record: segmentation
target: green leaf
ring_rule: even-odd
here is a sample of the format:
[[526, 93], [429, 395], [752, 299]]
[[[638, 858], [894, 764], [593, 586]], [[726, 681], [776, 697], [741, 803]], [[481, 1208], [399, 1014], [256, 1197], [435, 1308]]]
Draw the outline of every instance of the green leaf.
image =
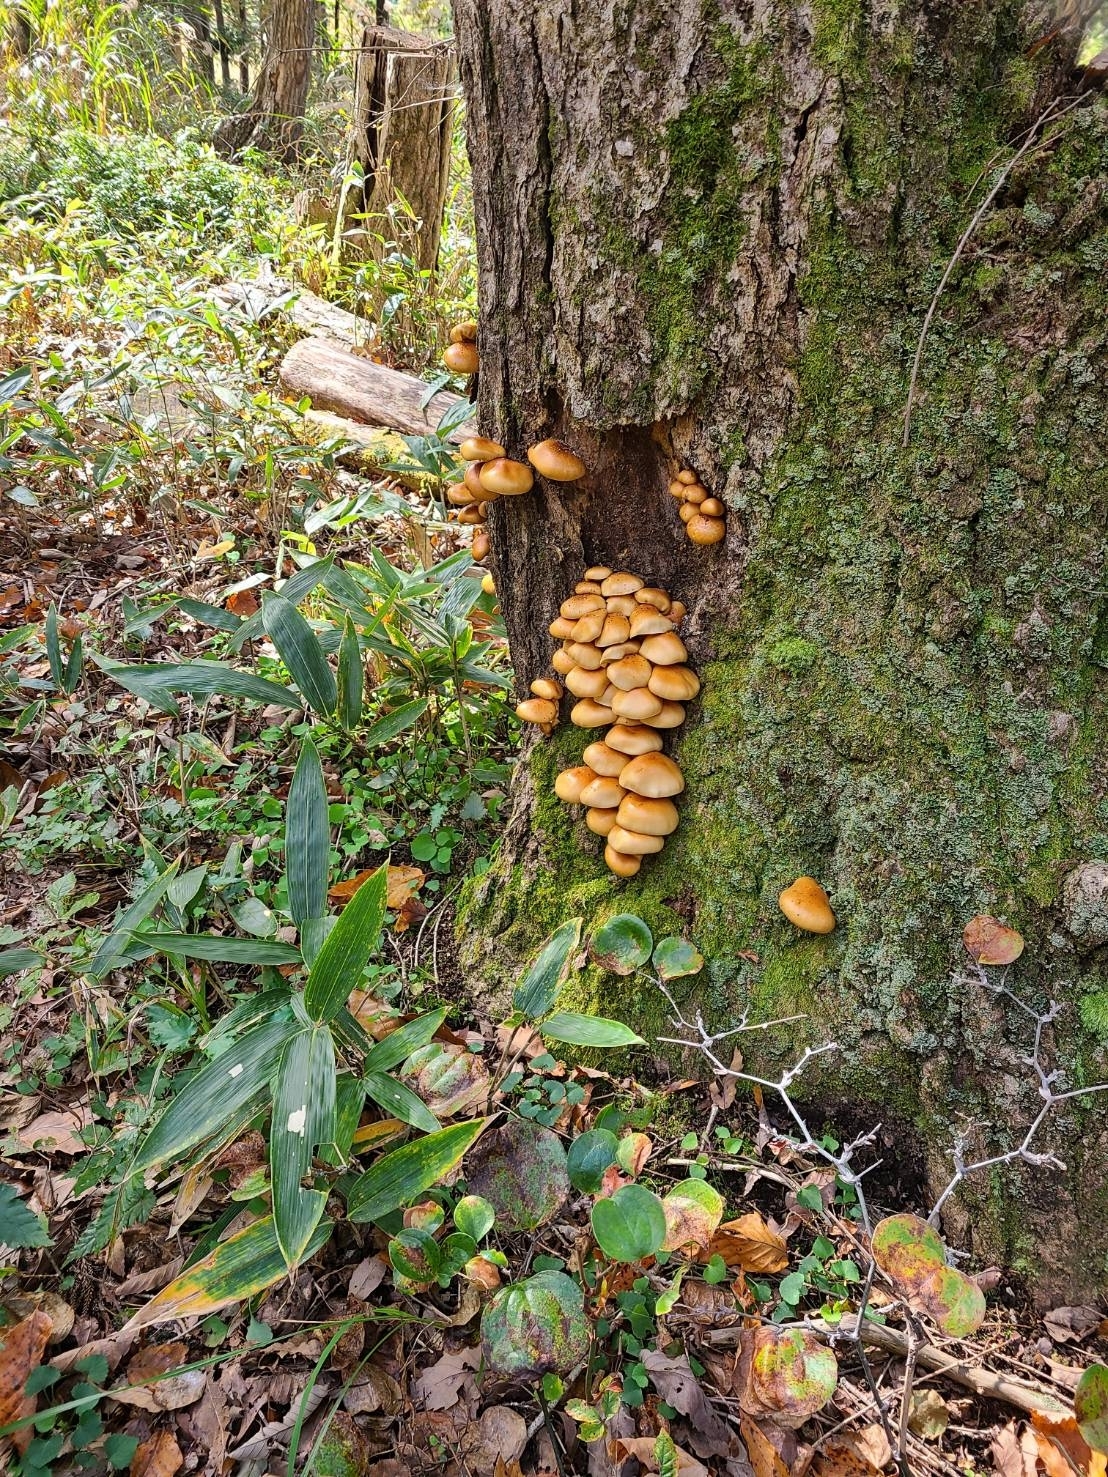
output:
[[595, 1194], [600, 1190], [605, 1172], [616, 1160], [618, 1140], [615, 1134], [605, 1129], [594, 1129], [580, 1134], [570, 1145], [567, 1156], [567, 1168], [571, 1184], [582, 1193]]
[[540, 1023], [538, 1028], [543, 1038], [580, 1046], [602, 1048], [614, 1048], [645, 1044], [643, 1039], [621, 1023], [605, 1018], [563, 1011], [552, 1015]]
[[419, 1226], [402, 1229], [389, 1243], [388, 1252], [390, 1261], [393, 1267], [401, 1276], [419, 1284], [429, 1283], [437, 1277], [442, 1264], [442, 1254], [432, 1234]]
[[660, 978], [667, 981], [673, 979], [697, 974], [703, 967], [705, 958], [691, 945], [678, 937], [669, 937], [660, 941], [655, 947], [652, 958], [653, 967]]
[[437, 1183], [454, 1168], [485, 1127], [487, 1120], [480, 1119], [447, 1128], [401, 1147], [385, 1155], [350, 1186], [348, 1193], [348, 1218], [358, 1223], [378, 1220]]
[[425, 1133], [433, 1133], [441, 1127], [440, 1122], [417, 1094], [386, 1072], [370, 1072], [362, 1078], [365, 1093], [392, 1116]]
[[351, 731], [357, 728], [361, 720], [363, 706], [364, 670], [361, 650], [355, 626], [348, 613], [339, 649], [338, 672], [338, 715], [340, 723], [345, 730]]
[[16, 948], [8, 950], [0, 950], [0, 980], [11, 974], [36, 967], [42, 964], [44, 960], [44, 956], [35, 950], [27, 948]]
[[529, 1019], [534, 1020], [546, 1014], [552, 1008], [559, 985], [568, 967], [570, 958], [580, 941], [582, 918], [574, 918], [561, 925], [547, 941], [522, 981], [517, 985], [513, 994], [513, 1005]]
[[104, 1439], [104, 1453], [113, 1469], [120, 1471], [130, 1468], [139, 1444], [139, 1437], [122, 1433], [111, 1433]]
[[[209, 1255], [198, 1261], [136, 1313], [124, 1327], [128, 1333], [146, 1326], [196, 1316], [205, 1316], [255, 1295], [287, 1276], [288, 1270], [272, 1217], [265, 1217], [219, 1244]], [[332, 1229], [330, 1223], [325, 1222], [316, 1228], [305, 1251], [304, 1260], [314, 1254], [328, 1238]]]
[[593, 1208], [591, 1217], [594, 1236], [605, 1255], [616, 1261], [629, 1263], [640, 1261], [660, 1250], [666, 1234], [666, 1220], [661, 1201], [657, 1195], [641, 1186], [634, 1184], [621, 1187], [612, 1197], [597, 1201]]
[[248, 1032], [218, 1058], [204, 1067], [178, 1092], [140, 1146], [131, 1170], [135, 1174], [182, 1157], [187, 1151], [205, 1139], [221, 1132], [228, 1117], [260, 1099], [266, 1090], [278, 1059], [294, 1028], [286, 1021], [270, 1020]]
[[52, 1240], [41, 1218], [32, 1211], [17, 1194], [12, 1185], [0, 1182], [0, 1245], [13, 1250], [21, 1248], [40, 1248], [52, 1245]]
[[173, 882], [180, 860], [175, 860], [161, 875], [153, 880], [127, 907], [120, 916], [108, 937], [104, 939], [86, 971], [92, 978], [99, 978], [115, 967], [121, 959], [133, 932], [154, 910]]
[[592, 957], [597, 964], [619, 975], [629, 975], [651, 958], [653, 943], [651, 931], [642, 919], [633, 914], [618, 914], [607, 920], [592, 938], [590, 949]]
[[256, 965], [275, 965], [301, 963], [301, 952], [293, 946], [269, 940], [240, 938], [207, 934], [186, 934], [155, 930], [137, 933], [133, 936], [136, 942], [145, 946], [150, 950], [177, 957]]
[[358, 890], [347, 904], [325, 940], [311, 967], [304, 994], [304, 1002], [309, 1015], [315, 1021], [320, 1022], [334, 1018], [344, 1007], [351, 992], [359, 986], [363, 971], [377, 947], [385, 914], [388, 864], [381, 866]]
[[180, 711], [170, 694], [181, 693], [196, 697], [223, 696], [248, 699], [268, 705], [276, 705], [289, 709], [298, 709], [303, 705], [299, 694], [250, 672], [237, 669], [218, 661], [196, 660], [186, 663], [127, 664], [93, 653], [93, 660], [114, 681], [160, 710], [175, 715]]
[[412, 727], [427, 710], [429, 704], [427, 699], [418, 699], [400, 706], [371, 725], [362, 736], [362, 746], [368, 749], [387, 743]]
[[263, 599], [262, 610], [263, 625], [302, 696], [320, 717], [333, 717], [337, 706], [337, 684], [320, 643], [308, 622], [295, 605], [279, 594], [269, 594]]
[[270, 1134], [270, 1161], [273, 1192], [273, 1215], [277, 1238], [290, 1270], [299, 1263], [324, 1212], [328, 1193], [305, 1186], [303, 1180], [309, 1175], [315, 1150], [333, 1139], [335, 1128], [336, 1081], [335, 1053], [330, 1029], [326, 1026], [298, 1034], [285, 1045], [274, 1081], [273, 1113]]
[[1094, 1364], [1085, 1370], [1077, 1385], [1074, 1396], [1074, 1410], [1080, 1432], [1089, 1447], [1098, 1452], [1108, 1452], [1108, 1368], [1103, 1364]]
[[470, 1237], [476, 1243], [480, 1242], [488, 1233], [495, 1223], [495, 1210], [488, 1200], [481, 1196], [471, 1194], [460, 1199], [454, 1207], [453, 1218], [455, 1226], [459, 1232]]
[[591, 1341], [591, 1328], [585, 1312], [582, 1289], [574, 1279], [559, 1271], [542, 1271], [521, 1282], [500, 1289], [486, 1306], [481, 1322], [482, 1346], [486, 1362], [497, 1374], [518, 1378], [533, 1379], [549, 1373], [567, 1374], [588, 1357]]
[[414, 1052], [432, 1040], [445, 1018], [447, 1011], [445, 1007], [420, 1016], [400, 1027], [373, 1045], [363, 1058], [363, 1070], [370, 1072], [387, 1072], [404, 1061]]
[[330, 841], [327, 795], [321, 762], [312, 741], [305, 738], [290, 786], [286, 808], [286, 841], [285, 854], [290, 916], [301, 931], [306, 920], [321, 918], [326, 914]]

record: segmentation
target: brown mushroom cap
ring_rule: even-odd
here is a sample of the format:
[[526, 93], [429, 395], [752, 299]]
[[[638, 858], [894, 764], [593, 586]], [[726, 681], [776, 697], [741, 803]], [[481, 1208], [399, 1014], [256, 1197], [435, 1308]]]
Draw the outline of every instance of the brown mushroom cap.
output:
[[591, 611], [578, 619], [574, 625], [572, 637], [574, 641], [600, 644], [596, 641], [603, 629], [607, 617], [605, 610]]
[[622, 644], [629, 639], [629, 622], [626, 616], [619, 614], [606, 614], [601, 630], [593, 639], [598, 646], [603, 649]]
[[660, 587], [653, 587], [645, 586], [635, 592], [633, 598], [636, 604], [648, 605], [652, 606], [664, 614], [669, 610], [671, 603], [668, 593]]
[[612, 707], [612, 701], [617, 691], [613, 684], [608, 683], [599, 700], [604, 705], [608, 707]]
[[531, 469], [524, 464], [507, 457], [499, 457], [481, 464], [480, 479], [482, 487], [498, 495], [511, 496], [521, 495], [531, 490], [534, 480]]
[[700, 689], [700, 680], [690, 667], [680, 665], [674, 666], [660, 666], [654, 669], [647, 684], [650, 690], [662, 699], [679, 702], [686, 702], [696, 697]]
[[480, 469], [482, 464], [476, 463], [470, 463], [466, 467], [463, 477], [463, 484], [472, 495], [474, 500], [488, 500], [488, 491], [482, 487], [480, 480]]
[[710, 517], [699, 514], [686, 524], [686, 531], [691, 541], [700, 546], [712, 545], [719, 542], [726, 536], [726, 525], [724, 519], [717, 517]]
[[537, 696], [556, 702], [564, 695], [563, 685], [554, 679], [547, 677], [535, 679], [530, 685], [531, 692]]
[[833, 931], [836, 925], [836, 918], [830, 906], [828, 895], [822, 886], [812, 877], [803, 875], [780, 893], [778, 900], [782, 912], [795, 926], [804, 931], [819, 934], [827, 934]]
[[481, 436], [468, 437], [462, 441], [458, 449], [459, 454], [466, 462], [485, 461], [506, 456], [506, 449], [497, 442]]
[[460, 524], [471, 526], [482, 525], [486, 520], [487, 514], [483, 503], [475, 501], [469, 505], [462, 507], [459, 511], [457, 517]]
[[630, 691], [634, 689], [648, 686], [653, 670], [651, 663], [639, 653], [629, 656], [606, 666], [607, 678], [614, 686], [623, 691]]
[[475, 343], [478, 335], [478, 323], [473, 320], [463, 320], [452, 327], [449, 335], [451, 343]]
[[598, 670], [603, 664], [603, 654], [601, 649], [591, 644], [570, 640], [566, 647], [567, 652], [577, 665], [588, 670]]
[[701, 505], [708, 497], [706, 489], [698, 483], [686, 486], [685, 491], [685, 499], [687, 503], [696, 506]]
[[641, 868], [641, 858], [636, 855], [626, 855], [618, 852], [609, 844], [605, 846], [604, 859], [606, 864], [612, 872], [621, 877], [627, 878], [635, 876]]
[[549, 634], [557, 640], [567, 640], [571, 638], [575, 623], [574, 620], [559, 616], [548, 627]]
[[666, 755], [655, 752], [640, 752], [635, 758], [631, 758], [618, 777], [623, 788], [641, 796], [654, 799], [667, 798], [681, 793], [685, 787], [684, 777], [678, 765]]
[[469, 376], [477, 373], [479, 368], [479, 356], [475, 345], [469, 342], [457, 342], [448, 345], [442, 356], [444, 365], [452, 372], [461, 375]]
[[674, 625], [679, 624], [686, 614], [686, 608], [685, 604], [679, 601], [673, 601], [670, 608], [668, 615]]
[[551, 664], [560, 675], [568, 677], [569, 673], [578, 670], [570, 656], [561, 647], [552, 652]]
[[693, 502], [684, 502], [679, 510], [679, 518], [687, 527], [694, 519], [700, 516], [698, 507]]
[[679, 727], [685, 720], [685, 709], [681, 702], [666, 700], [661, 701], [661, 710], [656, 714], [642, 721], [648, 725], [660, 729], [667, 729]]
[[574, 804], [580, 803], [581, 791], [597, 777], [588, 766], [581, 765], [569, 768], [559, 773], [554, 782], [554, 791], [558, 798], [567, 803]]
[[648, 636], [641, 644], [640, 654], [655, 665], [675, 665], [687, 663], [688, 653], [684, 644], [674, 632]]
[[[609, 685], [606, 673], [603, 669], [589, 670], [574, 665], [566, 675], [566, 688], [578, 698], [590, 698], [599, 700]], [[564, 654], [572, 661], [568, 652]]]
[[470, 550], [471, 556], [476, 562], [480, 562], [488, 556], [491, 546], [488, 534], [481, 529], [473, 538]]
[[592, 566], [585, 570], [585, 579], [601, 582], [609, 576], [612, 572], [610, 568], [606, 566]]
[[616, 808], [602, 808], [594, 807], [587, 810], [585, 818], [587, 826], [596, 834], [606, 837], [616, 823], [617, 812]]
[[623, 723], [613, 726], [605, 737], [605, 742], [609, 747], [629, 756], [638, 756], [661, 749], [663, 741], [659, 733], [644, 725]]
[[620, 826], [643, 835], [667, 836], [676, 829], [679, 822], [679, 812], [671, 799], [642, 797], [633, 793], [627, 793], [619, 805], [617, 819]]
[[612, 596], [633, 595], [635, 591], [643, 586], [644, 581], [632, 573], [625, 571], [618, 571], [607, 576], [601, 583], [602, 593], [606, 596]]
[[603, 741], [596, 741], [587, 746], [582, 757], [585, 764], [598, 775], [617, 778], [628, 761], [627, 756], [612, 748]]
[[583, 728], [592, 728], [603, 727], [615, 723], [615, 716], [612, 709], [592, 699], [583, 698], [571, 710], [570, 719], [574, 725]]
[[687, 488], [685, 484], [674, 478], [668, 485], [668, 492], [677, 499], [683, 501], [685, 498]]
[[617, 808], [627, 793], [615, 777], [597, 776], [584, 787], [581, 793], [581, 803], [593, 808]]
[[633, 596], [611, 596], [606, 598], [606, 609], [611, 614], [620, 615], [629, 620], [636, 608]]
[[686, 485], [696, 484], [699, 480], [698, 474], [694, 471], [686, 468], [679, 471], [676, 475], [676, 479], [680, 482]]
[[703, 500], [698, 509], [703, 516], [723, 517], [725, 513], [725, 509], [724, 505], [718, 498], [712, 497], [708, 497]]
[[639, 650], [639, 643], [635, 641], [628, 641], [615, 646], [603, 648], [606, 663], [612, 663], [622, 660], [626, 657], [637, 654]]
[[600, 583], [592, 580], [581, 580], [574, 587], [574, 594], [591, 593], [600, 594]]
[[651, 719], [662, 712], [663, 700], [659, 698], [646, 687], [638, 687], [628, 690], [617, 689], [612, 700], [612, 711], [619, 717], [634, 722], [643, 722]]
[[591, 612], [595, 611], [604, 612], [605, 608], [603, 597], [592, 592], [575, 594], [563, 601], [560, 607], [560, 615], [574, 621]]
[[446, 487], [446, 500], [456, 507], [465, 507], [471, 505], [476, 499], [462, 481]]
[[527, 452], [528, 459], [535, 470], [548, 479], [561, 482], [576, 480], [584, 475], [586, 470], [585, 464], [563, 442], [550, 438], [530, 447]]
[[630, 617], [630, 632], [633, 640], [666, 633], [673, 629], [673, 623], [668, 613], [663, 613], [652, 605], [639, 605]]
[[557, 703], [538, 697], [522, 700], [517, 706], [515, 710], [518, 717], [527, 722], [546, 726], [556, 723], [558, 716], [558, 707]]
[[665, 838], [661, 835], [649, 835], [632, 831], [620, 825], [617, 819], [617, 823], [610, 832], [608, 839], [609, 845], [624, 855], [642, 855], [660, 852], [664, 848]]

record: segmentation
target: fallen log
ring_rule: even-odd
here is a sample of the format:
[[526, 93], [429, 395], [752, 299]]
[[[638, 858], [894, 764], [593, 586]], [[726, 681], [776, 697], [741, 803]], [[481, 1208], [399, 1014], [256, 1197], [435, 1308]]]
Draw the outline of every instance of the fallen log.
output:
[[[291, 347], [280, 366], [280, 384], [287, 395], [309, 398], [315, 410], [327, 411], [364, 425], [382, 426], [415, 435], [431, 435], [446, 412], [461, 403], [461, 397], [445, 391], [436, 392], [425, 408], [420, 407], [428, 385], [413, 376], [386, 367], [352, 353], [327, 340], [307, 337]], [[477, 433], [474, 426], [467, 422], [450, 433], [449, 438], [454, 443]]]

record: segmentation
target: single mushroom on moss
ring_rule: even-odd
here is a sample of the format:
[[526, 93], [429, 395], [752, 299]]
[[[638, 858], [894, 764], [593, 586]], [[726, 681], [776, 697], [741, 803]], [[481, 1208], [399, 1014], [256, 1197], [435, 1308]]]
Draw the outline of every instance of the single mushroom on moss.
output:
[[587, 728], [602, 727], [613, 724], [616, 720], [612, 709], [591, 698], [583, 698], [573, 708], [570, 715], [571, 721], [576, 727]]
[[539, 474], [551, 481], [564, 482], [577, 480], [586, 473], [585, 463], [561, 441], [551, 438], [530, 447], [527, 452], [528, 460]]
[[612, 748], [603, 741], [595, 741], [587, 746], [582, 756], [584, 762], [598, 775], [608, 777], [617, 777], [628, 762], [627, 756]]
[[641, 857], [637, 855], [628, 855], [618, 852], [610, 843], [605, 846], [604, 859], [606, 864], [611, 871], [620, 877], [627, 878], [635, 876], [641, 868]]
[[[579, 698], [600, 699], [609, 685], [605, 669], [590, 670], [574, 665], [571, 670], [565, 674], [566, 678], [565, 684], [569, 691]], [[567, 651], [566, 656], [572, 661]]]
[[584, 786], [581, 792], [581, 803], [591, 808], [617, 808], [626, 796], [627, 792], [614, 777], [597, 775], [594, 779]]
[[687, 663], [688, 651], [681, 639], [673, 631], [662, 634], [652, 635], [642, 641], [639, 654], [654, 665], [682, 665]]
[[606, 838], [616, 823], [617, 812], [615, 808], [590, 807], [586, 812], [585, 818], [588, 828], [596, 834]]
[[660, 734], [647, 726], [627, 723], [614, 725], [605, 737], [605, 741], [608, 747], [632, 757], [662, 750], [663, 742]]
[[676, 702], [686, 702], [696, 697], [700, 689], [700, 680], [689, 666], [681, 665], [670, 665], [654, 667], [647, 684], [650, 691], [663, 699]]
[[829, 934], [836, 927], [836, 918], [831, 908], [827, 892], [813, 877], [803, 875], [778, 895], [779, 908], [795, 926], [803, 931], [818, 934]]

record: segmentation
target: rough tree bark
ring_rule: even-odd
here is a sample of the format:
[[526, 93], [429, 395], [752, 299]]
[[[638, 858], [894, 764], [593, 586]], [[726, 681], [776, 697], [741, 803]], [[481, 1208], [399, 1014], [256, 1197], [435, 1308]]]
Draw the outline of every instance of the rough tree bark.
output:
[[[1000, 189], [944, 289], [924, 348], [907, 444], [902, 444], [910, 371], [926, 309], [966, 224], [1049, 100], [1071, 90], [1063, 35], [1045, 43], [1019, 0], [578, 0], [568, 8], [525, 0], [453, 0], [476, 202], [480, 280], [480, 426], [518, 454], [542, 436], [561, 435], [585, 457], [588, 477], [493, 505], [492, 559], [520, 687], [549, 669], [548, 623], [586, 565], [600, 561], [646, 574], [689, 605], [686, 640], [705, 686], [674, 746], [688, 778], [679, 831], [632, 883], [615, 882], [579, 818], [551, 796], [552, 778], [590, 738], [570, 730], [533, 744], [519, 773], [500, 864], [467, 897], [460, 933], [475, 980], [501, 987], [544, 933], [568, 916], [638, 911], [658, 930], [686, 932], [712, 962], [690, 991], [721, 1027], [748, 1008], [756, 1020], [804, 1012], [805, 1023], [743, 1049], [767, 1066], [792, 1060], [801, 1042], [841, 1042], [806, 1088], [840, 1126], [879, 1119], [894, 1126], [884, 1152], [943, 1182], [954, 1128], [973, 1121], [975, 1148], [1003, 1147], [1035, 1108], [1024, 1016], [960, 978], [962, 925], [979, 911], [1005, 916], [1028, 940], [1010, 983], [1037, 1005], [1053, 996], [1065, 1009], [1048, 1040], [1075, 1085], [1108, 1079], [1108, 617], [1104, 435], [1106, 108], [1094, 95], [1042, 130]], [[1084, 1098], [1052, 1130], [1068, 1171], [1007, 1169], [965, 1188], [946, 1223], [960, 1243], [1024, 1271], [1042, 1296], [1086, 1292], [1104, 1277], [1108, 1248], [1106, 1099]], [[684, 464], [728, 503], [727, 541], [703, 551], [685, 539], [666, 482]], [[804, 872], [830, 889], [840, 926], [827, 938], [798, 934], [776, 909], [777, 891]], [[665, 1016], [650, 989], [605, 998], [605, 982], [585, 970], [573, 989], [649, 1034]]]
[[215, 143], [224, 153], [235, 154], [250, 146], [261, 149], [288, 163], [295, 159], [303, 129], [304, 113], [308, 95], [317, 24], [321, 13], [320, 0], [269, 0], [263, 12], [264, 55], [249, 108], [223, 119], [215, 132]]

